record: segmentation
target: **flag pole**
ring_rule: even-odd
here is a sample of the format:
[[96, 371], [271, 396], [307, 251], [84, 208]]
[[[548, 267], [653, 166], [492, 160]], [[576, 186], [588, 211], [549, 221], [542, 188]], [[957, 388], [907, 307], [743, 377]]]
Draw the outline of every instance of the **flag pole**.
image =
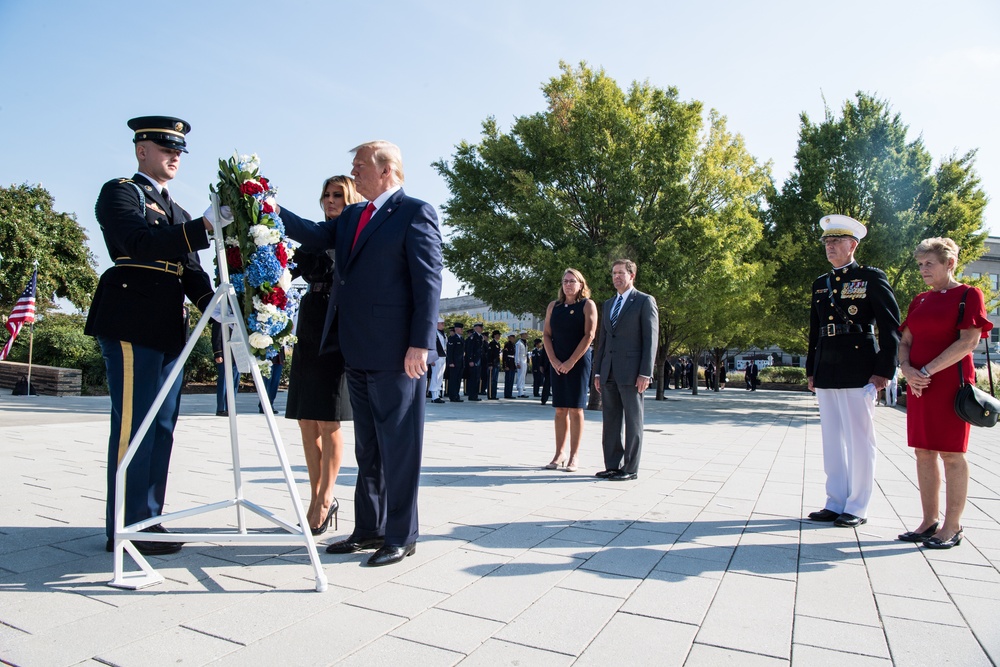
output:
[[[28, 388], [27, 389], [26, 396], [30, 397], [32, 393], [31, 377], [33, 346], [33, 335], [34, 317], [32, 317], [29, 330], [29, 353], [27, 379]], [[34, 262], [34, 267], [35, 278], [37, 279], [38, 262], [37, 258]]]

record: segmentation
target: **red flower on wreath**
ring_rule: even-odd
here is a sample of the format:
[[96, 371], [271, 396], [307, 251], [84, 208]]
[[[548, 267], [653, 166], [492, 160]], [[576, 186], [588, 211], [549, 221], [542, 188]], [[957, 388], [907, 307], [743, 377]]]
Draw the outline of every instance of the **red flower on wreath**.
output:
[[287, 299], [285, 292], [281, 287], [276, 286], [261, 298], [262, 303], [271, 304], [282, 310], [286, 307]]
[[261, 205], [261, 212], [265, 214], [272, 213], [274, 212], [274, 208], [267, 202], [263, 202]]
[[260, 178], [259, 176], [259, 181], [264, 191], [269, 191], [270, 189], [269, 181], [265, 178], [261, 176]]
[[275, 255], [279, 262], [282, 268], [287, 268], [288, 259], [286, 249], [284, 243], [278, 243], [275, 248]]
[[226, 259], [229, 270], [235, 272], [240, 271], [243, 267], [241, 249], [236, 246], [231, 246], [226, 248]]
[[267, 190], [259, 183], [252, 180], [247, 180], [240, 187], [240, 192], [244, 195], [252, 195], [261, 193]]

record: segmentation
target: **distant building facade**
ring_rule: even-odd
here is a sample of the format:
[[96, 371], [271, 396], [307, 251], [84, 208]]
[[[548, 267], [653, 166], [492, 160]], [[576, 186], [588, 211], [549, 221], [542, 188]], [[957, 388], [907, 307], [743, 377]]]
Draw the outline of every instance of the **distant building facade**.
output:
[[460, 296], [449, 298], [441, 298], [439, 308], [441, 313], [447, 321], [449, 315], [456, 315], [469, 314], [483, 321], [486, 332], [496, 327], [495, 324], [505, 323], [510, 330], [534, 329], [541, 330], [544, 324], [543, 320], [530, 314], [515, 314], [508, 311], [495, 311], [489, 304], [473, 296]]

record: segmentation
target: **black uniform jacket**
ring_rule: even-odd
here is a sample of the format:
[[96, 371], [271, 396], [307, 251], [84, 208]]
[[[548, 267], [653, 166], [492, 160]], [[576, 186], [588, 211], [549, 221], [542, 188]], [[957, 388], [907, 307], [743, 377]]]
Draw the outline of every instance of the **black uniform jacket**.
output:
[[465, 340], [465, 362], [477, 366], [481, 365], [483, 355], [484, 337], [474, 330]]
[[[852, 264], [816, 278], [812, 287], [807, 375], [812, 376], [816, 388], [857, 388], [866, 385], [872, 375], [891, 378], [897, 363], [899, 311], [893, 292], [882, 270]], [[876, 328], [876, 334], [871, 333], [872, 326]]]
[[203, 311], [214, 294], [212, 282], [201, 266], [196, 252], [210, 245], [202, 218], [192, 220], [189, 214], [172, 201], [169, 205], [143, 176], [137, 174], [131, 179], [113, 179], [103, 186], [96, 205], [96, 213], [111, 259], [140, 264], [113, 266], [103, 273], [90, 309], [85, 330], [86, 334], [126, 341], [168, 353], [179, 353], [186, 341], [183, 308], [185, 295]]
[[447, 349], [446, 362], [448, 366], [463, 366], [464, 362], [464, 339], [459, 334], [455, 333], [449, 335]]

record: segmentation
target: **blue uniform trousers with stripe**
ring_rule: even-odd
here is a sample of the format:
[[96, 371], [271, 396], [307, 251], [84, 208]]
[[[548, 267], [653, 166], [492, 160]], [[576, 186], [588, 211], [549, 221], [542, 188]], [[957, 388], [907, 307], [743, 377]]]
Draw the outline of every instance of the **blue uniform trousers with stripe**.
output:
[[[114, 534], [115, 479], [119, 462], [125, 456], [129, 443], [141, 424], [164, 382], [178, 360], [178, 356], [124, 341], [99, 336], [98, 340], [106, 366], [108, 386], [112, 406], [107, 471], [106, 535], [110, 540]], [[125, 526], [162, 513], [174, 430], [179, 413], [182, 377], [179, 373], [129, 466], [125, 484]]]

